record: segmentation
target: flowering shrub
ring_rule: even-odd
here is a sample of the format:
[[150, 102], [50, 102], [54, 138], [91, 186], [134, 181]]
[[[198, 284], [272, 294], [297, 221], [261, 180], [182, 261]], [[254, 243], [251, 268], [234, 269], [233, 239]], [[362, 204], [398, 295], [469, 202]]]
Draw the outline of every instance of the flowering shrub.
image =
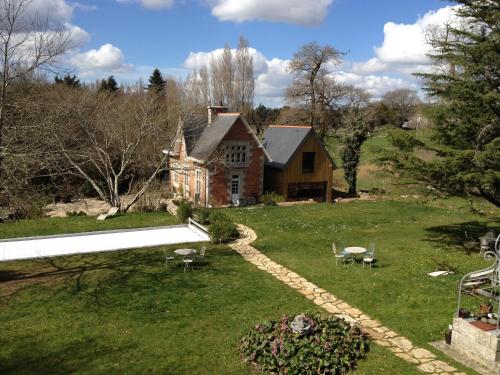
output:
[[[358, 326], [352, 326], [345, 320], [331, 316], [323, 318], [320, 314], [312, 315], [304, 314], [292, 319], [285, 315], [279, 320], [272, 320], [258, 325], [247, 333], [240, 341], [240, 351], [245, 361], [253, 364], [259, 371], [283, 374], [344, 374], [350, 370], [355, 369], [359, 359], [364, 359], [369, 351], [369, 341], [366, 335], [362, 333]], [[297, 317], [300, 321], [300, 326], [308, 329], [297, 330]]]

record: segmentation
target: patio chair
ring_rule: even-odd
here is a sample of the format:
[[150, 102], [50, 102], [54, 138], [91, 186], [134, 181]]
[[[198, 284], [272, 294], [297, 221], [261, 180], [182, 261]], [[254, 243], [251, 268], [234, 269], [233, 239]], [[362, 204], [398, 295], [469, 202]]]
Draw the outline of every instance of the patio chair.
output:
[[165, 267], [168, 268], [168, 263], [176, 260], [177, 258], [174, 256], [168, 253], [167, 250], [164, 250], [165, 262]]
[[484, 252], [492, 251], [494, 246], [493, 247], [495, 240], [495, 235], [494, 231], [490, 231], [484, 236], [479, 238], [480, 246], [480, 255]]
[[370, 269], [372, 266], [372, 265], [376, 259], [375, 256], [375, 244], [371, 242], [367, 252], [364, 255], [362, 260], [363, 266], [364, 268], [365, 263], [370, 265]]
[[206, 250], [206, 246], [204, 246], [200, 249], [199, 253], [196, 257], [197, 262], [203, 261], [203, 260], [205, 256]]
[[338, 252], [336, 246], [334, 242], [332, 244], [332, 250], [334, 254], [336, 263], [336, 267], [338, 264], [339, 258], [343, 263], [345, 266], [345, 262], [353, 260], [350, 254], [343, 251], [344, 247], [345, 246], [340, 246], [342, 247], [342, 251]]
[[183, 259], [184, 267], [184, 272], [188, 269], [192, 269], [192, 266], [194, 261], [193, 256], [189, 256], [191, 257], [186, 257]]

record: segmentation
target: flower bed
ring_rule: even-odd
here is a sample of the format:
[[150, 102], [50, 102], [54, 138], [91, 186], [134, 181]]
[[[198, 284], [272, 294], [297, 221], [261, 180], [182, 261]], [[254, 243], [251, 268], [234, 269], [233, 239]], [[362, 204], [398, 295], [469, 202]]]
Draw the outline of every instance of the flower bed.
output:
[[252, 363], [259, 371], [283, 374], [343, 374], [356, 368], [358, 360], [366, 358], [369, 348], [369, 341], [366, 335], [362, 333], [359, 327], [350, 325], [347, 321], [332, 316], [324, 317], [319, 314], [313, 315], [301, 314], [292, 319], [285, 315], [279, 320], [268, 321], [258, 325], [247, 333], [240, 341], [240, 350], [245, 361]]

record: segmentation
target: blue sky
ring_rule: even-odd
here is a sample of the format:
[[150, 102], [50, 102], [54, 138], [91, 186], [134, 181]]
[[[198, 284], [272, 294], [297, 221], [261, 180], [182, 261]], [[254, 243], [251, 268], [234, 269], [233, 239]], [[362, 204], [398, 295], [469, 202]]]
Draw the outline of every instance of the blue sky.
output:
[[287, 61], [300, 46], [311, 41], [331, 45], [348, 53], [342, 66], [330, 67], [333, 74], [341, 81], [354, 84], [368, 90], [374, 97], [378, 97], [388, 90], [401, 87], [420, 88], [411, 72], [428, 69], [429, 63], [425, 56], [429, 49], [424, 44], [425, 29], [430, 25], [442, 23], [453, 17], [449, 2], [436, 0], [192, 0], [33, 0], [41, 10], [53, 18], [59, 17], [61, 24], [76, 30], [79, 47], [67, 56], [66, 64], [84, 80], [91, 81], [113, 74], [119, 81], [131, 83], [140, 78], [146, 80], [154, 67], [160, 68], [164, 74], [182, 77], [208, 60], [211, 52], [223, 47], [226, 42], [236, 46], [239, 35], [244, 35], [250, 42], [256, 64], [256, 101], [271, 105], [281, 105], [283, 100], [283, 90], [291, 79], [286, 70]]

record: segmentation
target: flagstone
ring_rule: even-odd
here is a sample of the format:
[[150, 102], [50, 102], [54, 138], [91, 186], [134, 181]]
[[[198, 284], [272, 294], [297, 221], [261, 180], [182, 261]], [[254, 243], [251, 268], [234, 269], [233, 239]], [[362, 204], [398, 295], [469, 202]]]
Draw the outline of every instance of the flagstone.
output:
[[353, 324], [359, 324], [364, 332], [372, 338], [374, 343], [387, 348], [400, 358], [409, 363], [415, 364], [420, 371], [431, 374], [450, 375], [466, 375], [443, 361], [435, 360], [436, 356], [428, 350], [416, 347], [405, 337], [401, 336], [385, 327], [378, 321], [371, 318], [360, 310], [352, 306], [323, 289], [312, 283], [298, 274], [273, 261], [250, 245], [257, 237], [254, 231], [249, 228], [239, 224], [238, 228], [242, 237], [229, 245], [249, 262], [256, 265], [258, 269], [268, 272], [289, 286], [296, 289], [307, 298], [327, 311]]

